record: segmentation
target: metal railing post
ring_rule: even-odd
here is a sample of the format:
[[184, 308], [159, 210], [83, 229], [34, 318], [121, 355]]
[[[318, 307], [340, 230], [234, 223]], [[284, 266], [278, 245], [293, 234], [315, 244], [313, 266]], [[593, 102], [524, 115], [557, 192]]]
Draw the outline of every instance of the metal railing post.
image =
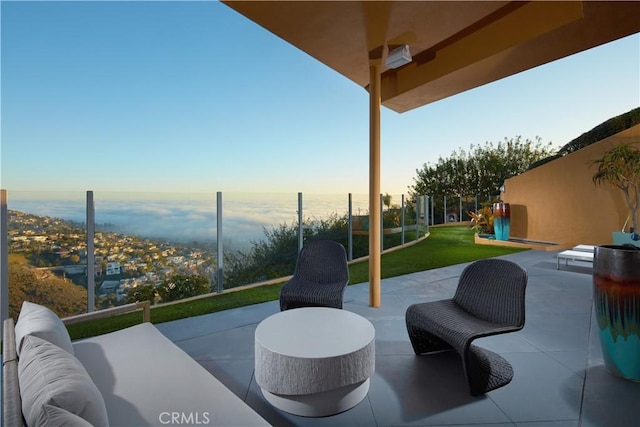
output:
[[216, 270], [217, 276], [217, 292], [220, 293], [224, 290], [224, 267], [223, 244], [223, 215], [222, 196], [222, 192], [218, 191], [216, 195], [216, 203], [217, 225], [216, 229], [217, 233], [217, 266]]
[[447, 210], [447, 197], [445, 194], [444, 198], [443, 209], [443, 222], [444, 224], [448, 223]]
[[434, 197], [432, 194], [431, 196], [427, 196], [431, 198], [431, 225], [435, 225], [435, 202]]
[[9, 317], [9, 299], [8, 276], [8, 199], [7, 190], [2, 189], [0, 192], [0, 315], [2, 322]]
[[348, 193], [348, 234], [347, 238], [348, 244], [348, 249], [347, 253], [348, 257], [348, 261], [353, 261], [353, 227], [352, 204], [352, 193]]
[[[403, 193], [401, 196], [401, 245], [405, 245], [405, 197]], [[417, 224], [416, 226], [416, 234], [417, 232]]]
[[95, 235], [95, 209], [93, 191], [86, 191], [86, 235], [87, 255], [86, 259], [87, 267], [87, 312], [91, 312], [95, 311], [95, 247], [94, 243]]
[[429, 229], [429, 217], [430, 219], [429, 210], [429, 196], [425, 195], [423, 195], [425, 208], [425, 218], [424, 223], [427, 233]]
[[303, 212], [303, 196], [302, 192], [298, 192], [298, 223], [299, 221], [298, 228], [298, 251], [301, 252], [304, 242]]
[[[421, 212], [423, 200], [421, 196], [416, 196], [416, 217], [415, 219], [416, 223], [416, 227], [419, 227], [421, 215]], [[418, 234], [416, 230], [415, 236], [415, 240], [419, 239]]]

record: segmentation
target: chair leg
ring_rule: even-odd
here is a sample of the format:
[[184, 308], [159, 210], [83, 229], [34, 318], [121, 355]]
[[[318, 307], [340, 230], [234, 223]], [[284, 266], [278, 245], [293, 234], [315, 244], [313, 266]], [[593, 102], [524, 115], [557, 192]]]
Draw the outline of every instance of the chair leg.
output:
[[407, 331], [415, 354], [419, 355], [421, 354], [453, 349], [453, 347], [444, 341], [419, 326], [407, 322]]
[[471, 345], [468, 350], [468, 354], [462, 357], [464, 368], [468, 381], [471, 395], [478, 396], [506, 385], [511, 382], [513, 375], [513, 370], [509, 362], [499, 355], [486, 349], [477, 346]]

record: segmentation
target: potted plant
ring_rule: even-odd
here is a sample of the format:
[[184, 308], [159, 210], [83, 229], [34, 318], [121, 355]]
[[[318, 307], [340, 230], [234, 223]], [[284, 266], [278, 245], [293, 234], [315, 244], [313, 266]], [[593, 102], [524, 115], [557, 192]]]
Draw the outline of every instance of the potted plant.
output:
[[597, 170], [593, 177], [593, 181], [595, 185], [607, 183], [611, 184], [618, 188], [623, 192], [629, 211], [629, 217], [631, 220], [631, 227], [628, 234], [624, 233], [627, 221], [623, 227], [622, 234], [627, 234], [620, 239], [619, 233], [614, 233], [614, 243], [621, 244], [625, 242], [634, 244], [640, 247], [640, 225], [639, 221], [640, 201], [640, 150], [635, 146], [627, 144], [621, 144], [604, 153], [601, 158], [591, 162], [597, 166]]
[[489, 237], [495, 239], [494, 222], [494, 217], [493, 212], [490, 206], [485, 205], [475, 213], [469, 211], [468, 213], [471, 218], [470, 226], [479, 236], [484, 237]]
[[628, 243], [617, 242], [614, 232], [614, 245], [606, 245], [596, 246], [594, 256], [593, 276], [594, 306], [598, 324], [601, 347], [606, 368], [615, 375], [640, 382], [640, 294], [640, 251], [638, 214], [640, 202], [640, 148], [625, 144], [615, 147], [603, 154], [602, 158], [593, 161], [599, 167], [593, 178], [594, 184], [609, 183], [619, 188], [624, 194], [632, 224], [629, 233], [625, 233], [629, 238]]

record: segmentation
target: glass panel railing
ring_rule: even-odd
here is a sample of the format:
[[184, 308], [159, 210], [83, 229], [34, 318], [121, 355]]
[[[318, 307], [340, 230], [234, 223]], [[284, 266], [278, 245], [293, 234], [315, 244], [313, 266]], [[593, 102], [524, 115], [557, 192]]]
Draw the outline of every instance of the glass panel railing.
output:
[[211, 292], [212, 279], [215, 275], [216, 201], [215, 194], [182, 193], [126, 193], [97, 192], [94, 197], [95, 205], [96, 306], [100, 309], [142, 300], [149, 300], [153, 303], [168, 302], [200, 294]]
[[[315, 239], [331, 239], [344, 245], [350, 260], [369, 255], [369, 200], [366, 194], [321, 194], [241, 193], [209, 194], [187, 193], [59, 192], [11, 192], [9, 198], [9, 223], [8, 232], [11, 315], [16, 316], [24, 299], [47, 305], [62, 316], [87, 312], [87, 302], [94, 296], [96, 310], [141, 300], [160, 303], [249, 284], [281, 278], [293, 274], [300, 244]], [[382, 244], [385, 250], [424, 236], [428, 215], [426, 203], [385, 194], [380, 200]], [[87, 207], [89, 193], [93, 204], [95, 231], [92, 256], [87, 253]], [[88, 276], [87, 262], [94, 259], [93, 280]], [[94, 293], [86, 292], [92, 282]]]
[[224, 269], [223, 288], [230, 288], [268, 280], [293, 274], [290, 261], [297, 258], [298, 208], [298, 196], [294, 193], [223, 193], [223, 235]]
[[256, 243], [265, 241], [275, 227], [285, 224], [293, 227], [297, 222], [297, 194], [293, 193], [236, 193], [231, 192], [222, 194], [223, 212], [223, 243], [226, 250], [247, 252]]

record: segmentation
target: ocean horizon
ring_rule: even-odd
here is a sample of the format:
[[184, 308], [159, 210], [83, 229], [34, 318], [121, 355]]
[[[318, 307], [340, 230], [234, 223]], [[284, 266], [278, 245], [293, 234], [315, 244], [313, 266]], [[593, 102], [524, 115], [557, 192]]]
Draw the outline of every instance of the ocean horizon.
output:
[[[211, 243], [217, 240], [217, 193], [167, 193], [101, 192], [93, 191], [96, 228], [114, 232], [142, 237], [167, 240], [177, 243]], [[244, 193], [222, 193], [222, 217], [223, 243], [225, 248], [236, 250], [250, 249], [251, 243], [265, 239], [265, 230], [271, 230], [283, 224], [291, 225], [298, 223], [298, 193]], [[82, 223], [86, 223], [86, 192], [39, 192], [13, 191], [8, 193], [8, 209], [41, 216], [45, 216]], [[327, 219], [334, 215], [342, 216], [348, 214], [349, 193], [341, 194], [302, 194], [302, 211], [304, 220], [314, 221]], [[368, 215], [368, 194], [352, 194], [352, 215]], [[401, 195], [392, 196], [392, 204], [401, 205]]]

